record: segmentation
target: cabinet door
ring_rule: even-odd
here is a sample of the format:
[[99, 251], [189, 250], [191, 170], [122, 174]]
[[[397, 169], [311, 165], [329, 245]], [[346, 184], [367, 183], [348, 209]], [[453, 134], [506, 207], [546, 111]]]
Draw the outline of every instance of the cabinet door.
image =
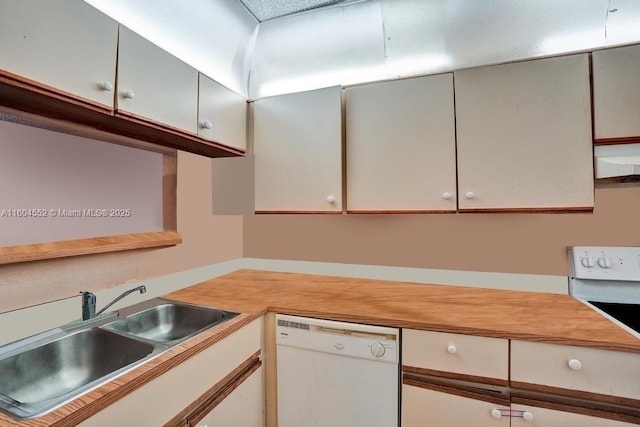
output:
[[261, 99], [254, 102], [255, 205], [256, 212], [342, 212], [342, 137], [341, 114], [341, 88], [337, 86], [328, 88]]
[[[508, 407], [474, 399], [404, 384], [402, 390], [402, 427], [446, 427], [479, 426], [487, 427], [496, 426], [508, 427], [510, 425]], [[505, 409], [501, 413], [499, 409]]]
[[257, 427], [264, 427], [264, 407], [263, 368], [260, 367], [207, 415], [193, 427], [228, 426]]
[[215, 141], [242, 150], [246, 150], [246, 127], [247, 101], [237, 94], [204, 75], [199, 74], [198, 121], [198, 135], [206, 139]]
[[640, 137], [640, 78], [640, 45], [620, 48], [597, 51], [592, 53], [593, 69], [595, 139], [629, 137]]
[[198, 72], [191, 67], [125, 27], [120, 26], [118, 62], [118, 86], [117, 107], [118, 111], [145, 118], [166, 125], [187, 131], [195, 134], [197, 130], [197, 122]]
[[346, 147], [347, 211], [456, 211], [456, 167], [453, 80], [452, 73], [433, 76], [357, 86], [345, 90], [346, 114]]
[[489, 209], [541, 209], [592, 208], [594, 199], [589, 70], [588, 54], [578, 55], [455, 71], [456, 117], [458, 160], [459, 206], [460, 210]]
[[547, 386], [564, 389], [563, 394], [580, 398], [580, 391], [620, 397], [634, 400], [628, 405], [637, 405], [640, 400], [640, 356], [636, 353], [614, 351], [594, 348], [511, 340], [511, 379], [514, 386], [536, 390], [540, 390], [541, 386]]
[[[512, 404], [512, 414], [511, 427], [629, 427], [635, 424], [596, 417], [556, 410], [534, 407], [526, 405]], [[527, 414], [525, 419], [519, 414]]]
[[50, 0], [46, 1], [30, 0], [0, 0], [0, 68], [10, 72], [100, 104], [112, 109], [114, 104], [114, 94], [113, 90], [116, 66], [118, 24], [82, 0]]
[[261, 346], [263, 326], [263, 319], [259, 318], [231, 334], [133, 391], [78, 425], [85, 427], [126, 426], [162, 426], [200, 397], [212, 386], [223, 379], [238, 366], [251, 357]]

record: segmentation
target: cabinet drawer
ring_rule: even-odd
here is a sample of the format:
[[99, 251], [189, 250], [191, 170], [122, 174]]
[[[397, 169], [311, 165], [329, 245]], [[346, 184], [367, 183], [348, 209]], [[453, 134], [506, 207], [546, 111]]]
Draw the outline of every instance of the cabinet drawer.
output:
[[513, 404], [511, 410], [515, 413], [523, 413], [528, 412], [532, 418], [528, 421], [521, 417], [513, 417], [511, 421], [511, 427], [565, 427], [569, 426], [590, 427], [630, 427], [636, 424], [573, 413], [550, 409], [536, 407], [528, 405], [521, 405]]
[[402, 388], [402, 427], [414, 427], [433, 426], [446, 427], [469, 426], [500, 426], [509, 427], [509, 416], [497, 416], [494, 410], [502, 408], [508, 413], [508, 406], [501, 405], [418, 387], [404, 384]]
[[640, 400], [640, 354], [571, 346], [520, 341], [512, 341], [511, 348], [511, 380], [518, 386], [523, 383], [555, 387], [576, 391], [581, 391], [621, 397]]
[[472, 336], [456, 334], [403, 329], [403, 365], [413, 367], [471, 376], [497, 379], [507, 381], [508, 377], [508, 340], [504, 339]]

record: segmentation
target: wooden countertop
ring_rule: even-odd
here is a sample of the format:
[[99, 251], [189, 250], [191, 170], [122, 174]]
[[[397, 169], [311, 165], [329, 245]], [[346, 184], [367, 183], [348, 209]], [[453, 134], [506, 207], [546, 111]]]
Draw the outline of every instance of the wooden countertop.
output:
[[487, 289], [456, 286], [431, 285], [350, 278], [248, 270], [241, 270], [168, 294], [167, 298], [247, 313], [258, 314], [268, 310], [282, 313], [396, 327], [428, 330], [591, 347], [640, 353], [640, 340], [569, 295]]
[[452, 286], [432, 285], [351, 278], [248, 270], [241, 270], [168, 294], [163, 297], [185, 302], [215, 307], [243, 313], [234, 319], [180, 344], [153, 360], [39, 418], [20, 422], [0, 413], [0, 426], [73, 426], [237, 330], [269, 310], [280, 313], [378, 325], [573, 345], [640, 353], [640, 339], [636, 338], [572, 297], [564, 295]]

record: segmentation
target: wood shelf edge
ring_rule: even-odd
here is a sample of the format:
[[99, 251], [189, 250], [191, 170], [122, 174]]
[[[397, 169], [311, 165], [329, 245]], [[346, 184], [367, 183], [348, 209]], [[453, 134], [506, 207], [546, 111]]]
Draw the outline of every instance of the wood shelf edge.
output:
[[119, 251], [172, 246], [182, 243], [182, 236], [177, 231], [162, 231], [156, 232], [136, 233], [63, 241], [4, 247], [0, 247], [0, 265], [49, 259]]
[[170, 148], [177, 149], [212, 158], [244, 156], [246, 151], [203, 138], [197, 135], [159, 123], [115, 110], [111, 107], [97, 103], [40, 83], [8, 72], [0, 69], [0, 106], [52, 119], [73, 123], [118, 135]]

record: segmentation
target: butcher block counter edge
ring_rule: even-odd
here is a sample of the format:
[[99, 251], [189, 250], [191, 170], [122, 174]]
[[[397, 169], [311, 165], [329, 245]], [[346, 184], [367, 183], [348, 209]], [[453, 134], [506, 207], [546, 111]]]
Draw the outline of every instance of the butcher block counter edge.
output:
[[394, 327], [577, 346], [640, 353], [640, 340], [587, 306], [569, 295], [442, 285], [432, 285], [390, 281], [242, 269], [168, 294], [167, 298], [192, 303], [215, 306], [230, 310], [246, 313], [269, 311], [273, 312], [342, 321]]

